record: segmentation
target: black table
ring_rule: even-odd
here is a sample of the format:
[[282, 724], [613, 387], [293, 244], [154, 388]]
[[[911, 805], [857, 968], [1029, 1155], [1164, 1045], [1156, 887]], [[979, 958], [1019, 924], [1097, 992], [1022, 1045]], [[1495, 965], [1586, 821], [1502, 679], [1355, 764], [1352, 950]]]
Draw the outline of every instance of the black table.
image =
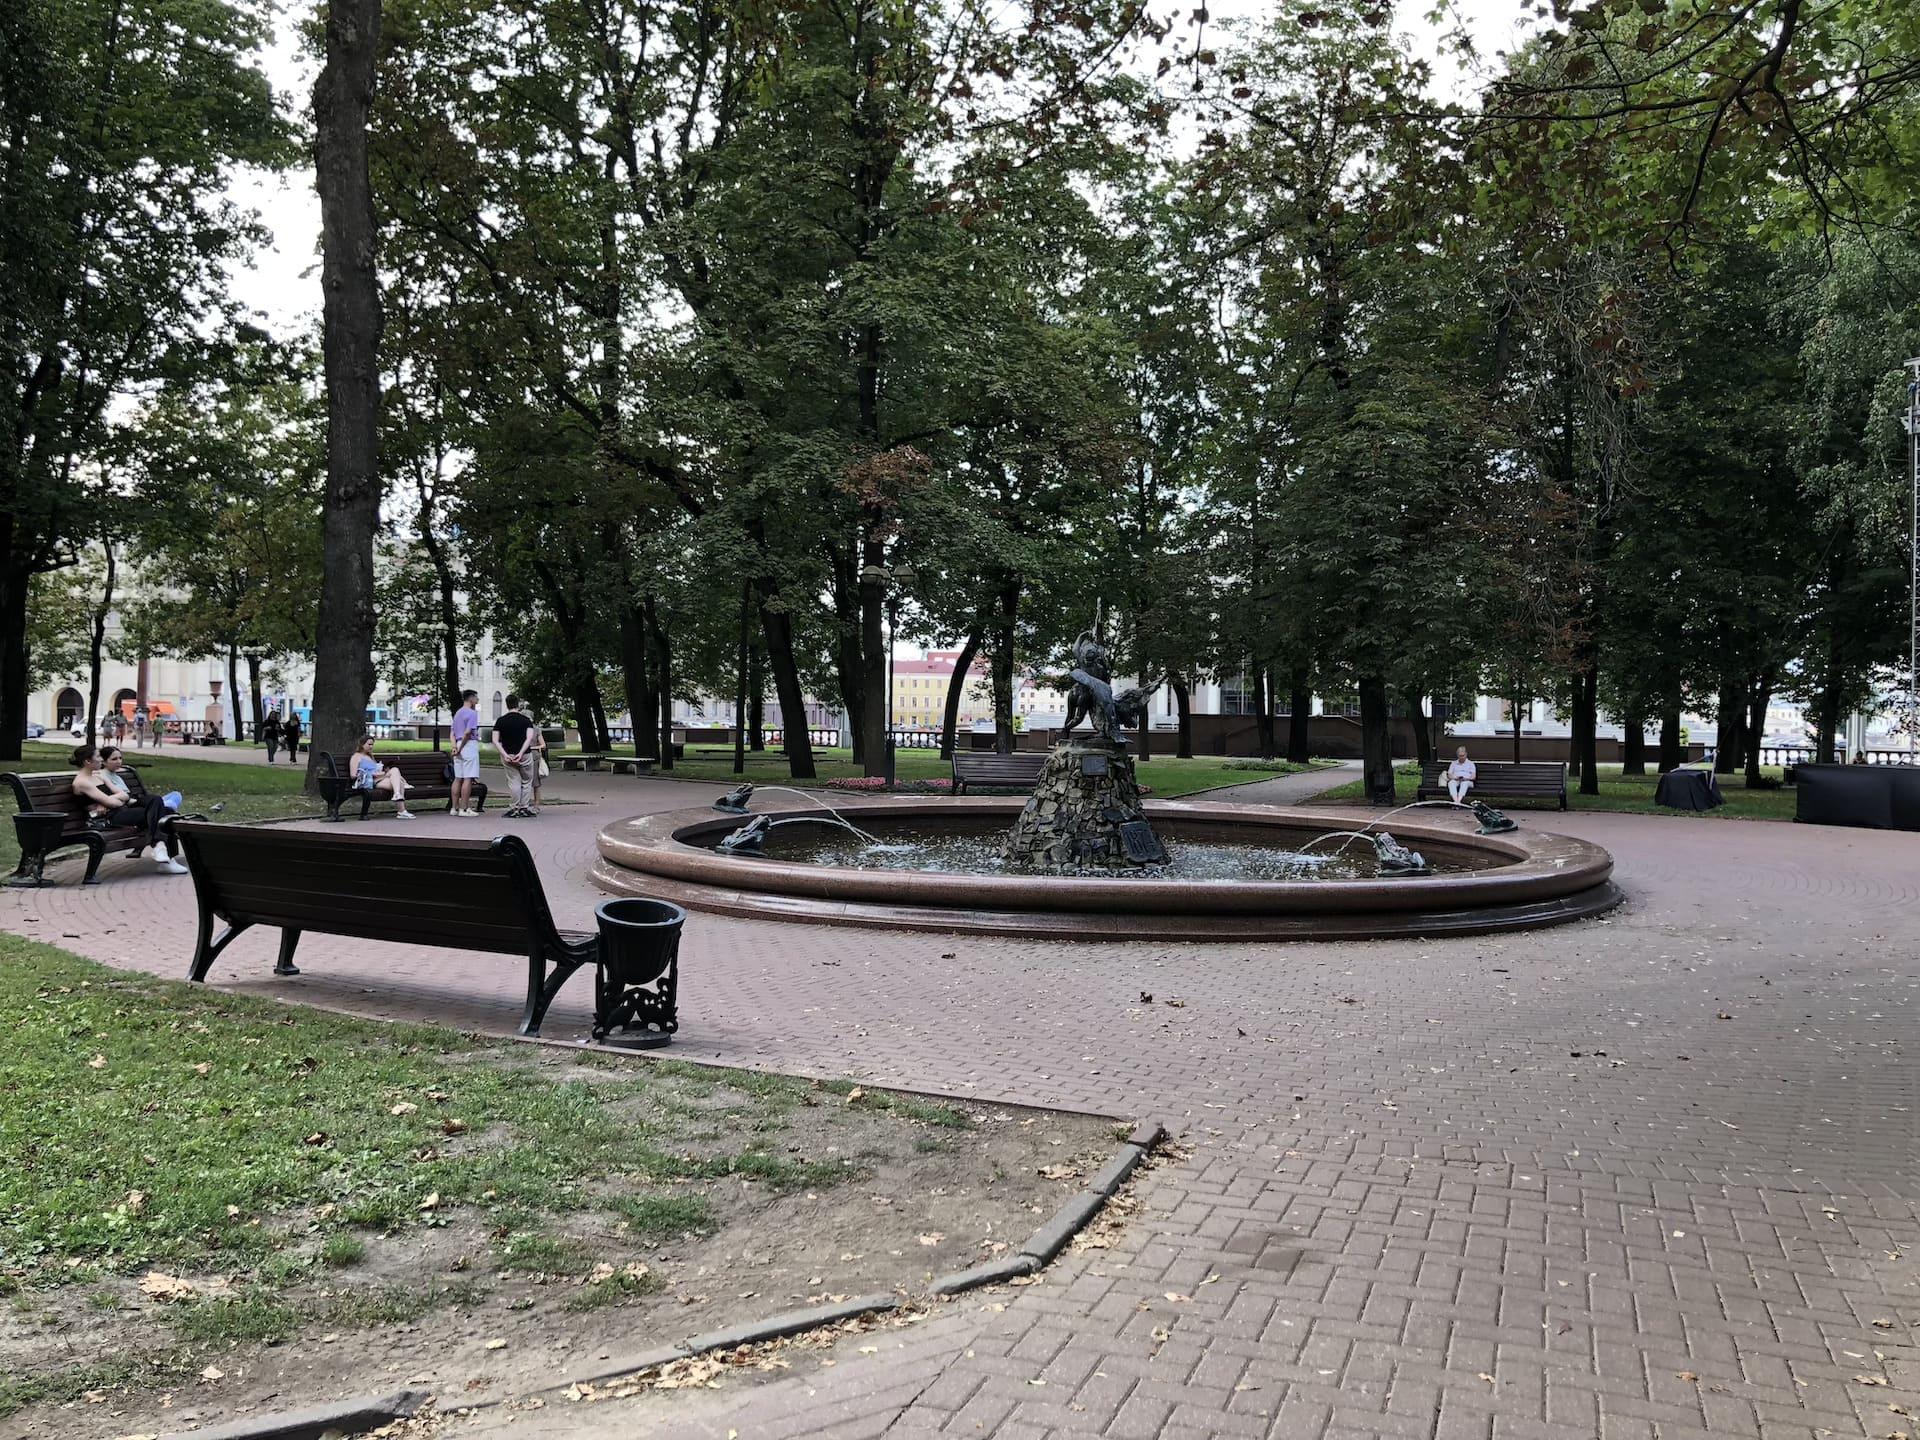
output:
[[1675, 769], [1660, 776], [1656, 793], [1656, 802], [1664, 807], [1697, 812], [1719, 807], [1725, 803], [1719, 791], [1713, 771], [1696, 769]]

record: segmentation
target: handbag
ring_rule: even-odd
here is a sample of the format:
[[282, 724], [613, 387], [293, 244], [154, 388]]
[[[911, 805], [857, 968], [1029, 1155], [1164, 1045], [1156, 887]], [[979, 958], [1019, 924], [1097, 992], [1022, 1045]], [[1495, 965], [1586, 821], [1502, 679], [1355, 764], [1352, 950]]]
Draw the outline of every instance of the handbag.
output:
[[551, 772], [547, 761], [544, 752], [538, 757], [538, 773], [541, 778], [545, 778], [550, 776]]
[[444, 763], [441, 776], [443, 783], [452, 783], [455, 778], [455, 768], [453, 760], [450, 758]]

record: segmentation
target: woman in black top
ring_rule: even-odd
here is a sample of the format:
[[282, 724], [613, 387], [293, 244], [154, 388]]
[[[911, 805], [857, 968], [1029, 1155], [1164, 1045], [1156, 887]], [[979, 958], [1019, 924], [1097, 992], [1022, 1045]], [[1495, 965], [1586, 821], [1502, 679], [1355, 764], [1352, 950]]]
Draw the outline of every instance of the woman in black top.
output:
[[104, 831], [136, 829], [142, 834], [141, 854], [149, 851], [161, 870], [177, 874], [187, 873], [186, 867], [173, 860], [162, 837], [162, 826], [169, 814], [163, 797], [151, 794], [137, 801], [117, 771], [122, 755], [117, 747], [82, 745], [72, 753], [71, 762], [78, 771], [73, 783], [74, 790], [88, 802], [88, 827]]
[[290, 714], [283, 728], [283, 735], [290, 764], [296, 761], [302, 732], [301, 722], [297, 714]]

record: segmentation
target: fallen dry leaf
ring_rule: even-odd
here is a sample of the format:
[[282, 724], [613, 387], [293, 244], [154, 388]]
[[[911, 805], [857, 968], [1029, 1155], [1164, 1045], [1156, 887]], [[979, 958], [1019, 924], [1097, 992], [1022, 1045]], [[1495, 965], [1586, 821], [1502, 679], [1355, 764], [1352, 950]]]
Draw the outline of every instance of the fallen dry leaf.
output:
[[97, 1070], [106, 1068], [108, 1062], [104, 1056], [96, 1053], [87, 1063], [88, 1067]]
[[1885, 1377], [1863, 1374], [1853, 1376], [1853, 1382], [1864, 1386], [1881, 1387], [1887, 1387], [1890, 1383]]
[[485, 1342], [484, 1348], [490, 1351], [499, 1350], [506, 1348], [507, 1342], [504, 1338], [492, 1338]]
[[451, 1136], [465, 1133], [468, 1128], [467, 1124], [464, 1120], [449, 1118], [442, 1121], [440, 1128], [443, 1134]]
[[208, 1364], [198, 1373], [201, 1379], [211, 1382], [223, 1379], [225, 1375], [224, 1371], [212, 1364]]
[[416, 1103], [403, 1101], [392, 1106], [389, 1112], [391, 1116], [400, 1117], [416, 1113], [419, 1108]]
[[936, 1246], [944, 1240], [945, 1236], [943, 1232], [927, 1232], [919, 1235], [918, 1240], [922, 1246]]
[[141, 1292], [151, 1298], [168, 1301], [185, 1298], [195, 1293], [195, 1286], [187, 1280], [155, 1271], [150, 1271], [137, 1283]]

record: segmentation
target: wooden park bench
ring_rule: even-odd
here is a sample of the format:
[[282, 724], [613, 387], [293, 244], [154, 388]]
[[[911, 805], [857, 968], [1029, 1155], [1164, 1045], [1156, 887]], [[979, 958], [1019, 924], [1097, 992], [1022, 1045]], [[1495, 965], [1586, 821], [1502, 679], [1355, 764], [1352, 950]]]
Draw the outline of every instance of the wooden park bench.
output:
[[[407, 800], [410, 805], [416, 801], [446, 799], [451, 804], [452, 784], [445, 777], [445, 768], [452, 757], [445, 751], [417, 751], [386, 753], [375, 751], [374, 758], [380, 763], [398, 771], [407, 783]], [[340, 798], [329, 802], [328, 819], [340, 820], [340, 808], [348, 798], [357, 795], [360, 800], [360, 820], [366, 820], [373, 802], [393, 803], [388, 793], [345, 789], [352, 779], [329, 752], [320, 752], [321, 772], [343, 787]], [[482, 810], [489, 790], [484, 781], [476, 779], [471, 784], [471, 796], [475, 808]]]
[[[188, 979], [201, 983], [225, 946], [256, 924], [281, 928], [276, 975], [299, 974], [291, 961], [304, 932], [522, 957], [527, 965], [527, 988], [519, 1034], [536, 1036], [548, 1006], [568, 977], [597, 958], [597, 936], [557, 929], [530, 851], [520, 838], [509, 835], [487, 840], [429, 839], [191, 822], [174, 827], [195, 886], [199, 928]], [[226, 926], [214, 934], [216, 917]]]
[[1015, 752], [1004, 755], [992, 752], [956, 752], [952, 757], [953, 794], [964, 794], [968, 786], [1031, 791], [1037, 783], [1047, 761], [1046, 754], [1039, 752]]
[[[84, 845], [89, 853], [82, 884], [98, 884], [98, 871], [105, 854], [124, 852], [132, 855], [145, 845], [144, 832], [138, 828], [100, 832], [88, 828], [89, 800], [73, 790], [74, 771], [0, 774], [11, 792], [19, 811], [64, 817], [56, 831], [49, 822], [46, 834], [30, 849], [25, 844], [13, 878], [39, 883], [48, 860], [56, 851]], [[130, 765], [119, 771], [134, 802], [144, 801], [149, 793], [137, 772]]]
[[568, 772], [583, 771], [597, 771], [611, 758], [602, 754], [569, 754], [558, 757], [560, 768]]
[[[1553, 800], [1562, 811], [1568, 808], [1566, 781], [1568, 766], [1562, 762], [1526, 761], [1517, 762], [1476, 761], [1477, 777], [1469, 794], [1469, 800], [1486, 800], [1494, 798]], [[1434, 760], [1423, 765], [1417, 800], [1448, 799], [1446, 772], [1448, 761]]]

